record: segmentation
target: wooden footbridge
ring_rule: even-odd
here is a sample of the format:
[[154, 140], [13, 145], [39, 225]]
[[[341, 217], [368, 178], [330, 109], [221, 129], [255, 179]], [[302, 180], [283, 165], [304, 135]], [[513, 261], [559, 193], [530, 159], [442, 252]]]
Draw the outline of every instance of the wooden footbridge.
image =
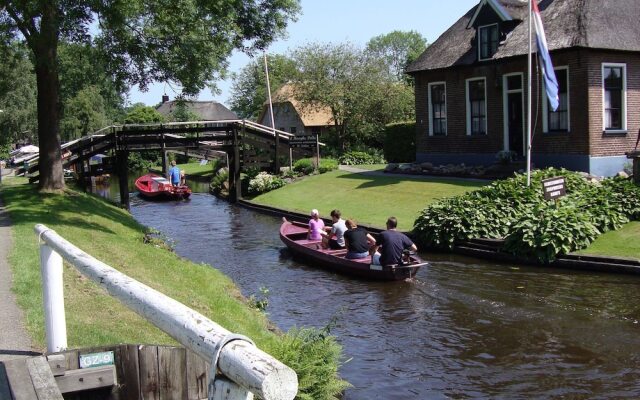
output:
[[[240, 185], [240, 168], [251, 166], [279, 172], [281, 160], [288, 158], [291, 164], [294, 150], [307, 154], [311, 151], [318, 151], [319, 144], [315, 139], [315, 147], [307, 140], [304, 148], [300, 149], [298, 137], [286, 132], [245, 120], [225, 120], [223, 121], [204, 121], [150, 124], [115, 125], [104, 128], [92, 135], [66, 143], [61, 146], [64, 167], [77, 166], [76, 170], [84, 181], [84, 166], [92, 156], [110, 151], [115, 153], [116, 174], [119, 176], [121, 201], [126, 207], [129, 203], [129, 194], [127, 184], [127, 161], [129, 152], [161, 151], [163, 156], [163, 173], [167, 170], [167, 152], [177, 152], [198, 158], [209, 158], [221, 152], [228, 154], [230, 197], [234, 202], [241, 198]], [[30, 175], [30, 181], [38, 181], [38, 156], [34, 156], [26, 162], [25, 173]]]

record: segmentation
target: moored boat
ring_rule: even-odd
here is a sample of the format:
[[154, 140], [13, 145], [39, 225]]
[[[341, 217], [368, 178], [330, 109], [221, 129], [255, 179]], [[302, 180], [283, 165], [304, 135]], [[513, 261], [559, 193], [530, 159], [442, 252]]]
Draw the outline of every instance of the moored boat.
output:
[[191, 193], [191, 189], [185, 185], [173, 186], [169, 180], [159, 175], [149, 173], [140, 177], [135, 181], [135, 185], [141, 195], [148, 198], [161, 199], [172, 199], [176, 200], [181, 199], [187, 199]]
[[347, 250], [334, 250], [321, 248], [320, 241], [307, 240], [308, 225], [302, 223], [289, 221], [283, 218], [283, 222], [280, 228], [280, 237], [283, 242], [294, 254], [312, 262], [313, 264], [339, 272], [375, 280], [402, 280], [414, 277], [420, 268], [429, 264], [421, 259], [416, 255], [411, 255], [409, 261], [401, 265], [387, 265], [383, 266], [371, 264], [371, 256], [361, 259], [345, 259]]

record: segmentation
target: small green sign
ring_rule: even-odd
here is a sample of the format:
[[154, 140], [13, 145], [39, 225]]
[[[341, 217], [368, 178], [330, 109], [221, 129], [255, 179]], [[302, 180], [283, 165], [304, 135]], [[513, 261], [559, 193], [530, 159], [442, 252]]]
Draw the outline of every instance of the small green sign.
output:
[[103, 352], [95, 353], [80, 355], [80, 367], [81, 369], [101, 366], [114, 364], [114, 351], [109, 351], [107, 352]]

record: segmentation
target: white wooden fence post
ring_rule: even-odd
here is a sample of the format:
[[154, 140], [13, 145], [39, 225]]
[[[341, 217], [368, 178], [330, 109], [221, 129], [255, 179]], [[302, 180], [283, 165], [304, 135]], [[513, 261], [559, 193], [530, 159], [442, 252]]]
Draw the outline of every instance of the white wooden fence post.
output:
[[254, 400], [254, 397], [252, 393], [235, 383], [225, 378], [217, 377], [214, 384], [215, 388], [212, 393], [209, 393], [210, 400]]
[[66, 317], [65, 319], [63, 280], [63, 260], [61, 256], [45, 243], [40, 244], [40, 258], [43, 293], [43, 298], [45, 325], [45, 329], [48, 352], [57, 352], [66, 350], [67, 346]]

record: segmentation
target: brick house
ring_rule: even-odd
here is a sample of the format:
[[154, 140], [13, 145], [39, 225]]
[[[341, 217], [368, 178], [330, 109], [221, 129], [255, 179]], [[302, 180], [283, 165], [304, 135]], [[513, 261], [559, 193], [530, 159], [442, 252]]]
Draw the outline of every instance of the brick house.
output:
[[[272, 102], [275, 128], [287, 132], [297, 135], [309, 135], [316, 134], [321, 135], [325, 133], [335, 125], [331, 111], [326, 107], [319, 107], [311, 109], [303, 107], [296, 99], [294, 93], [294, 88], [292, 84], [285, 84], [273, 95]], [[266, 101], [257, 123], [267, 126], [271, 126], [271, 121], [269, 111], [269, 105]]]
[[[640, 126], [640, 32], [637, 19], [640, 14], [640, 0], [540, 0], [539, 6], [555, 71], [559, 84], [560, 105], [556, 113], [550, 110], [540, 75], [536, 73], [537, 61], [534, 56], [532, 84], [533, 121], [532, 160], [535, 167], [557, 166], [609, 177], [620, 170], [627, 161], [624, 153], [634, 149]], [[496, 162], [495, 154], [502, 150], [513, 151], [522, 159], [525, 154], [527, 79], [528, 0], [481, 0], [433, 43], [407, 70], [415, 79], [417, 146], [416, 161], [423, 162], [487, 165]]]

